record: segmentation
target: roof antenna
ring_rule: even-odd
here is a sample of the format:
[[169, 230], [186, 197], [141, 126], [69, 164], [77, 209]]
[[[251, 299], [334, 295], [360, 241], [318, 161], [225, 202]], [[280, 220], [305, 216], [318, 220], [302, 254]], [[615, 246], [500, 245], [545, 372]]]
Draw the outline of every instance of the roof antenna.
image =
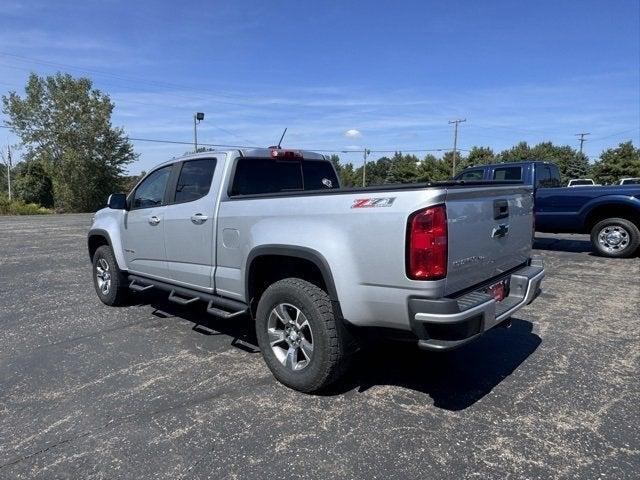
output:
[[285, 128], [281, 137], [278, 143], [277, 148], [277, 149], [281, 149], [281, 144], [284, 137], [287, 131], [287, 128]]

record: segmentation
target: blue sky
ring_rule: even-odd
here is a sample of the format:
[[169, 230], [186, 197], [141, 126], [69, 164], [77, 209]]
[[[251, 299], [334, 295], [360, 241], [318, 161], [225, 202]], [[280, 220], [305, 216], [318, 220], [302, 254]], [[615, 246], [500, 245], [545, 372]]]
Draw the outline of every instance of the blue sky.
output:
[[[210, 1], [196, 2], [52, 1], [2, 0], [0, 7], [0, 94], [21, 89], [30, 70], [45, 75], [60, 70], [89, 77], [115, 101], [114, 125], [122, 126], [131, 137], [191, 141], [193, 111], [204, 111], [207, 117], [198, 129], [201, 142], [263, 146], [275, 143], [284, 127], [289, 127], [285, 146], [339, 151], [367, 147], [374, 150], [450, 149], [452, 142], [451, 118], [467, 118], [460, 128], [459, 147], [482, 145], [500, 150], [522, 140], [534, 143], [545, 140], [577, 146], [576, 132], [591, 132], [584, 149], [593, 159], [605, 148], [629, 139], [640, 145], [640, 4], [639, 0], [469, 1]], [[141, 159], [129, 168], [135, 173], [188, 150], [188, 146], [135, 142]], [[361, 163], [361, 154], [341, 154], [344, 160]], [[0, 133], [0, 144], [15, 141], [4, 128]]]

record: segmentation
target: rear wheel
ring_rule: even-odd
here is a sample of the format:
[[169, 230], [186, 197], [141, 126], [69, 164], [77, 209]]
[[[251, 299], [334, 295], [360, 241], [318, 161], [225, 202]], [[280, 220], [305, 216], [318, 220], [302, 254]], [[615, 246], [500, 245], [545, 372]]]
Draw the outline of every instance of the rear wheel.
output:
[[596, 224], [591, 231], [591, 241], [594, 248], [600, 255], [617, 258], [627, 257], [633, 254], [640, 245], [640, 232], [637, 226], [632, 222], [628, 220], [620, 218], [611, 218], [600, 221]]
[[293, 389], [305, 392], [313, 392], [325, 388], [339, 379], [346, 368], [346, 340], [335, 317], [332, 304], [327, 293], [315, 285], [299, 278], [288, 278], [277, 282], [268, 287], [259, 301], [256, 316], [256, 334], [263, 357], [273, 374], [280, 382]]
[[111, 306], [117, 306], [126, 304], [128, 297], [128, 293], [125, 275], [120, 270], [115, 259], [113, 252], [109, 246], [105, 245], [98, 248], [94, 254], [93, 259], [93, 277], [95, 290], [100, 300], [105, 304]]

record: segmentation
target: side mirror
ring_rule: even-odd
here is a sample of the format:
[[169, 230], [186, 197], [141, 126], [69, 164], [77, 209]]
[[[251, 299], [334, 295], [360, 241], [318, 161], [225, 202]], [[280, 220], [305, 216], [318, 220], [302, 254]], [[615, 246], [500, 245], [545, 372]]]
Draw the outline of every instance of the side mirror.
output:
[[111, 194], [108, 199], [107, 204], [108, 208], [119, 210], [123, 210], [126, 209], [126, 195], [123, 193], [117, 193], [115, 194]]

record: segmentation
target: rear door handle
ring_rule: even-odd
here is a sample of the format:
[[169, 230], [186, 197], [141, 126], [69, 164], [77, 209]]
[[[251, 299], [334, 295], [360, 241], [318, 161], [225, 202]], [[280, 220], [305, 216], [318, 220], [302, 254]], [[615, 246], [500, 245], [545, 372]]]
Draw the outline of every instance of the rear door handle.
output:
[[153, 226], [158, 225], [160, 222], [160, 218], [154, 215], [154, 216], [149, 217], [148, 220], [149, 224]]
[[208, 218], [208, 216], [198, 213], [195, 214], [191, 216], [191, 221], [195, 224], [201, 224], [205, 222]]

